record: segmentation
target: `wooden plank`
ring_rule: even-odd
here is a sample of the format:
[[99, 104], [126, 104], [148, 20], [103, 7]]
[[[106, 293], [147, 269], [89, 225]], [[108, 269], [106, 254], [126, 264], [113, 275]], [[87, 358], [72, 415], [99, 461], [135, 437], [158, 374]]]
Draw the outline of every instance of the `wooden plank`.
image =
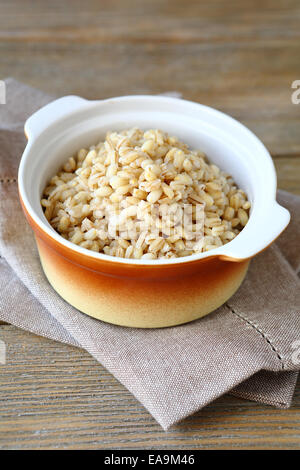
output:
[[[291, 83], [298, 75], [300, 78], [299, 40], [291, 41], [287, 49], [289, 53], [284, 55], [285, 49], [276, 44], [268, 44], [257, 47], [250, 43], [246, 45], [232, 44], [205, 44], [175, 45], [162, 43], [159, 47], [149, 44], [94, 44], [26, 43], [0, 42], [0, 67], [1, 75], [9, 75], [54, 95], [77, 94], [91, 99], [130, 94], [152, 94], [175, 90], [180, 91], [184, 97], [216, 108], [228, 113], [241, 121], [256, 133], [275, 156], [300, 154], [299, 128], [300, 124], [300, 105], [291, 104]], [[281, 54], [284, 58], [282, 65], [283, 71], [278, 69], [278, 58]]]
[[7, 344], [7, 364], [0, 367], [0, 449], [95, 449], [99, 448], [120, 449], [148, 449], [255, 448], [259, 449], [274, 448], [284, 448], [293, 449], [299, 447], [300, 429], [300, 388], [296, 392], [293, 407], [288, 410], [280, 410], [227, 396], [223, 397], [165, 433], [155, 421], [127, 390], [86, 352], [24, 332], [12, 326], [0, 326], [0, 338]]
[[286, 157], [282, 157], [273, 159], [276, 169], [278, 181], [278, 187], [292, 193], [300, 195], [300, 156], [296, 158]]
[[19, 0], [11, 0], [7, 2], [1, 2], [0, 37], [3, 41], [11, 38], [15, 41], [51, 41], [106, 42], [146, 41], [184, 43], [199, 41], [223, 42], [227, 41], [262, 40], [267, 41], [271, 38], [283, 39], [300, 36], [299, 25], [300, 9], [298, 0], [277, 0], [271, 3], [267, 0], [246, 0], [242, 2], [238, 0], [212, 0], [208, 2], [173, 0], [154, 0], [150, 2], [115, 0], [113, 2], [93, 0], [86, 0], [83, 9], [81, 0], [53, 0], [49, 2], [39, 2]]

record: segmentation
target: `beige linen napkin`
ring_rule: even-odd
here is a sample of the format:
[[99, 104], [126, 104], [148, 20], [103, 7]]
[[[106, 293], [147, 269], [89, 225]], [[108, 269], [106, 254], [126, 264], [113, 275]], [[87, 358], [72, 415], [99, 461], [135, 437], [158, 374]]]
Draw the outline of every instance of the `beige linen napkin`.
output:
[[278, 193], [278, 200], [292, 212], [292, 221], [289, 227], [276, 243], [253, 260], [248, 274], [241, 288], [225, 305], [206, 317], [192, 323], [172, 328], [148, 330], [118, 327], [90, 318], [70, 306], [56, 294], [46, 280], [41, 268], [32, 232], [23, 216], [18, 199], [16, 178], [19, 160], [26, 142], [23, 133], [24, 120], [32, 113], [51, 100], [49, 96], [10, 79], [6, 81], [7, 89], [7, 105], [0, 105], [0, 282], [1, 289], [0, 308], [0, 319], [37, 334], [83, 348], [91, 354], [131, 391], [161, 425], [165, 429], [227, 392], [249, 399], [281, 407], [288, 407], [291, 402], [300, 362], [300, 355], [296, 341], [300, 341], [299, 298], [300, 281], [297, 276], [300, 260], [299, 240], [300, 236], [300, 198], [283, 192]]

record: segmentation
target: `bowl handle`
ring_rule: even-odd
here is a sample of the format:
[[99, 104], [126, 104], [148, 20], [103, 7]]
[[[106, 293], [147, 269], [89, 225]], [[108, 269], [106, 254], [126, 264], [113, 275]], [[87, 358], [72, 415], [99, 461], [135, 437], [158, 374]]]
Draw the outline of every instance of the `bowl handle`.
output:
[[74, 111], [82, 108], [88, 105], [89, 101], [77, 96], [70, 95], [58, 99], [51, 102], [40, 109], [27, 119], [25, 123], [24, 130], [26, 136], [28, 140], [36, 137], [42, 133], [45, 129], [47, 127], [59, 119]]
[[231, 261], [241, 261], [251, 258], [265, 249], [273, 242], [277, 239], [279, 235], [283, 232], [289, 223], [290, 219], [290, 212], [275, 201], [268, 210], [264, 211], [264, 215], [252, 225], [251, 222], [251, 216], [248, 224], [245, 227], [242, 232], [243, 236], [237, 237], [228, 245], [224, 245], [226, 248], [226, 254], [220, 254], [220, 259]]

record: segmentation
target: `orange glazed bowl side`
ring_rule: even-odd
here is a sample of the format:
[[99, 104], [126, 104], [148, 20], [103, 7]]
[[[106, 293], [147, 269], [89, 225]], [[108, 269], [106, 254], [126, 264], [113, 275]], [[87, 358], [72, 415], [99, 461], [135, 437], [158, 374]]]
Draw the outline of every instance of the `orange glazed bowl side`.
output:
[[[129, 276], [125, 265], [121, 265], [114, 275], [92, 270], [88, 267], [77, 264], [75, 260], [67, 259], [48, 245], [41, 238], [36, 237], [40, 257], [44, 272], [50, 283], [62, 298], [79, 310], [95, 318], [114, 324], [131, 327], [147, 328], [172, 326], [198, 319], [216, 309], [230, 298], [240, 285], [246, 273], [249, 262], [245, 261], [239, 263], [235, 263], [214, 258], [198, 261], [191, 274], [187, 274], [181, 265], [177, 266], [172, 275], [166, 277], [156, 269], [156, 278], [143, 277], [143, 268], [138, 268]], [[146, 266], [144, 270], [148, 271], [150, 267]]]

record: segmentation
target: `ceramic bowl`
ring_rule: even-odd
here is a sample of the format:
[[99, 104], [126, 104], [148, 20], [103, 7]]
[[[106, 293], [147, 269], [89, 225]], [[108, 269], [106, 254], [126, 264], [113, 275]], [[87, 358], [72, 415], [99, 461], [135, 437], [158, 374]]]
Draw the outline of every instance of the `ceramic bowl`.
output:
[[[67, 96], [50, 103], [31, 116], [25, 123], [25, 133], [28, 139], [19, 170], [19, 187], [20, 199], [26, 216], [34, 231], [43, 270], [53, 288], [69, 303], [84, 313], [101, 320], [119, 325], [134, 327], [165, 327], [185, 323], [199, 318], [211, 312], [228, 300], [239, 287], [246, 273], [250, 259], [270, 245], [287, 226], [290, 216], [288, 211], [276, 202], [276, 175], [270, 155], [258, 138], [243, 125], [227, 115], [206, 106], [174, 98], [154, 96], [127, 96], [98, 101], [90, 101], [74, 96]], [[87, 250], [64, 239], [51, 227], [44, 216], [40, 201], [43, 190], [47, 182], [58, 170], [66, 159], [83, 146], [89, 146], [99, 141], [108, 130], [121, 130], [134, 126], [144, 129], [158, 128], [178, 137], [192, 148], [202, 149], [212, 162], [232, 175], [237, 183], [247, 194], [252, 206], [249, 221], [246, 226], [236, 238], [225, 245], [211, 251], [186, 257], [167, 260], [137, 260], [112, 257]]]

